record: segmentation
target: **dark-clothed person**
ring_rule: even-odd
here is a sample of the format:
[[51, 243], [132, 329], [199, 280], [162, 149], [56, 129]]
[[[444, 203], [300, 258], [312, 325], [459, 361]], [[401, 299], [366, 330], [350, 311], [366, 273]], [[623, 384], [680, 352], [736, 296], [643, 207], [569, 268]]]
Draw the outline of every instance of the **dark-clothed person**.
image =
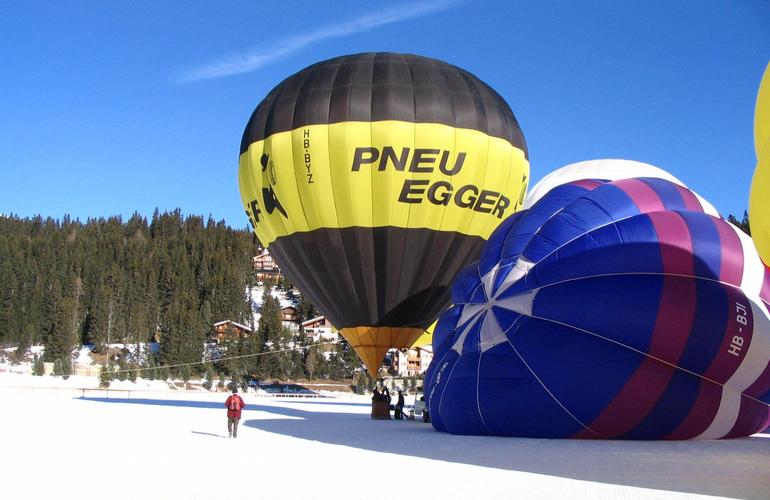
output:
[[403, 394], [400, 389], [398, 392], [398, 397], [397, 402], [395, 407], [394, 418], [399, 419], [403, 419], [403, 410], [405, 403]]

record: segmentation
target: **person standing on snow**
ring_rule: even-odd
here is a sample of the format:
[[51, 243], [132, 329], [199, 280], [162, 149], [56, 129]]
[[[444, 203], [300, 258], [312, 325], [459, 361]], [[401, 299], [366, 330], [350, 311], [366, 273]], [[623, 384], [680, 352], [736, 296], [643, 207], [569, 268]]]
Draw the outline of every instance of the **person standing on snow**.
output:
[[398, 397], [397, 402], [395, 407], [394, 418], [397, 419], [403, 419], [403, 410], [405, 402], [402, 390], [398, 389]]
[[227, 408], [228, 430], [229, 437], [237, 438], [237, 430], [239, 421], [241, 417], [241, 410], [246, 406], [243, 400], [237, 393], [237, 385], [233, 384], [232, 393], [227, 399], [224, 406]]

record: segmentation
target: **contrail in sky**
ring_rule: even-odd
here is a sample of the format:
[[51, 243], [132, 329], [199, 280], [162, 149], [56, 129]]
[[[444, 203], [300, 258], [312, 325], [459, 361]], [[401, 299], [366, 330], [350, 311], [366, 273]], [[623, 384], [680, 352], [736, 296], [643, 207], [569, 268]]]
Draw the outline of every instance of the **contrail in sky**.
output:
[[413, 4], [404, 3], [337, 24], [327, 26], [311, 32], [284, 38], [271, 45], [257, 47], [247, 52], [217, 60], [188, 70], [175, 79], [174, 83], [187, 83], [218, 78], [255, 71], [278, 59], [289, 55], [317, 42], [367, 31], [382, 26], [420, 17], [452, 7], [464, 0], [435, 0], [429, 2]]

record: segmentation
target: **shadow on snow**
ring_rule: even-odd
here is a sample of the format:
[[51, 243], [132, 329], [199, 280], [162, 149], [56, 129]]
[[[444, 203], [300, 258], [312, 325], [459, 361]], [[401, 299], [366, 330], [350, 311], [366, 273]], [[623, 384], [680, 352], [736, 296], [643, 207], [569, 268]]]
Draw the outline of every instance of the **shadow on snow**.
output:
[[[244, 412], [241, 426], [303, 439], [387, 453], [515, 471], [527, 472], [602, 483], [711, 495], [729, 496], [739, 492], [744, 496], [764, 498], [770, 485], [770, 439], [761, 437], [708, 441], [558, 440], [480, 436], [461, 436], [437, 432], [431, 426], [420, 421], [371, 420], [367, 414], [355, 413], [317, 412], [307, 409], [307, 405], [370, 406], [365, 403], [284, 400], [279, 402], [284, 406], [249, 404]], [[98, 402], [198, 408], [224, 409], [223, 403], [201, 401], [105, 398], [86, 398]], [[256, 411], [275, 415], [279, 418], [248, 419], [249, 413]]]

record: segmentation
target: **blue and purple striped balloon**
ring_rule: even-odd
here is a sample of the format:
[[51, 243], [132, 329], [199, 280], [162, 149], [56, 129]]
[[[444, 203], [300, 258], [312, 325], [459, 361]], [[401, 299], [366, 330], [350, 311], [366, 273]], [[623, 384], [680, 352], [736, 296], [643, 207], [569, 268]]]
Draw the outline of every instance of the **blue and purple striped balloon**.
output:
[[453, 433], [557, 438], [704, 439], [746, 436], [764, 429], [769, 424], [770, 382], [770, 278], [749, 237], [717, 215], [712, 208], [684, 186], [659, 178], [636, 178], [612, 181], [580, 180], [554, 187], [528, 209], [507, 219], [489, 239], [478, 265], [465, 270], [454, 283], [452, 308], [441, 317], [434, 333], [434, 358], [426, 380], [426, 396], [434, 428]]

